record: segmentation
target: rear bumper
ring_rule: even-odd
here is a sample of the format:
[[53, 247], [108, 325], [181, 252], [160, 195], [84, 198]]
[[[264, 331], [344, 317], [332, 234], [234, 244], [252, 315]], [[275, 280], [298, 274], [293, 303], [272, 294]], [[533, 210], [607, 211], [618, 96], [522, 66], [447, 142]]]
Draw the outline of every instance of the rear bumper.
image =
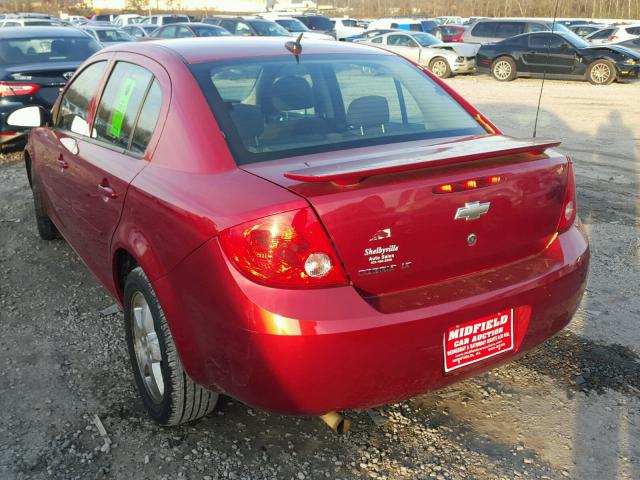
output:
[[[197, 383], [222, 391], [246, 403], [264, 409], [286, 413], [315, 415], [334, 410], [367, 408], [402, 400], [424, 392], [440, 388], [509, 361], [555, 334], [567, 324], [580, 303], [586, 282], [589, 258], [588, 239], [579, 225], [560, 235], [544, 252], [512, 269], [510, 282], [493, 288], [479, 276], [466, 297], [458, 281], [432, 287], [451, 294], [439, 303], [423, 302], [420, 308], [401, 309], [403, 302], [388, 305], [367, 303], [352, 287], [311, 290], [281, 290], [257, 285], [240, 274], [227, 262], [215, 238], [196, 251], [167, 276], [155, 281], [154, 285], [164, 309], [186, 370]], [[515, 350], [445, 374], [443, 355], [443, 334], [449, 327], [501, 311], [515, 307]], [[501, 267], [499, 277], [508, 278], [510, 267]]]

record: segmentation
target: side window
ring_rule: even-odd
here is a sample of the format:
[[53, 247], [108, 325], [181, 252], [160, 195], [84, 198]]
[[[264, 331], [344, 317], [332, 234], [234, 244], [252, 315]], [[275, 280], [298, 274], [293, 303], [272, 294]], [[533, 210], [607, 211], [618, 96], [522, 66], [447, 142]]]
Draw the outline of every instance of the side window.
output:
[[122, 148], [127, 148], [136, 120], [146, 92], [152, 79], [152, 75], [148, 70], [133, 64], [119, 61], [114, 68], [107, 83], [99, 105], [92, 133], [92, 137], [102, 141], [110, 143]]
[[170, 27], [163, 28], [158, 32], [157, 37], [162, 38], [174, 38], [176, 35], [176, 27], [172, 26], [168, 26]]
[[234, 21], [230, 20], [221, 20], [220, 25], [234, 35], [236, 26]]
[[135, 153], [143, 154], [152, 136], [159, 117], [162, 104], [162, 96], [161, 89], [157, 80], [155, 79], [148, 92], [138, 119], [131, 142], [130, 150]]
[[640, 35], [640, 27], [633, 27], [627, 29], [627, 32], [632, 35]]
[[237, 22], [235, 32], [236, 35], [249, 36], [253, 34], [251, 28], [247, 23], [243, 22]]
[[537, 35], [533, 35], [529, 36], [529, 47], [539, 49], [545, 49], [549, 48], [550, 42], [550, 35], [539, 34]]
[[528, 31], [531, 32], [548, 31], [549, 29], [548, 27], [542, 24], [536, 23], [531, 23], [529, 24], [528, 25]]
[[101, 61], [93, 64], [84, 69], [74, 80], [65, 93], [61, 100], [58, 116], [55, 125], [58, 128], [85, 136], [89, 135], [88, 116], [88, 112], [90, 103], [95, 94], [106, 67], [107, 61]]
[[524, 29], [524, 24], [516, 22], [500, 22], [497, 27], [495, 36], [498, 38], [507, 38], [523, 33]]
[[372, 39], [371, 42], [374, 43], [381, 44], [384, 37], [380, 36]]
[[389, 36], [388, 37], [388, 45], [401, 46], [411, 46], [411, 38], [405, 35], [391, 35]]
[[473, 36], [482, 37], [494, 37], [497, 25], [497, 22], [480, 22], [475, 26], [471, 32]]
[[177, 32], [175, 36], [178, 38], [187, 38], [195, 36], [191, 31], [189, 28], [182, 26], [177, 29]]

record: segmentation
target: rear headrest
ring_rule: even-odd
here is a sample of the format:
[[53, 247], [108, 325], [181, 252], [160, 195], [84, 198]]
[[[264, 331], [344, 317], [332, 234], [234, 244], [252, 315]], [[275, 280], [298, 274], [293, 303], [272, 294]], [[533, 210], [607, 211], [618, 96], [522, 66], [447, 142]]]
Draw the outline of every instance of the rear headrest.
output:
[[370, 127], [383, 125], [389, 122], [389, 106], [386, 97], [370, 95], [358, 98], [352, 101], [349, 106], [347, 112], [347, 123], [352, 126], [359, 127]]
[[305, 79], [299, 76], [287, 76], [279, 79], [274, 83], [271, 90], [272, 100], [272, 105], [276, 111], [286, 111], [307, 109], [313, 107], [313, 93], [310, 85]]
[[230, 115], [236, 127], [236, 128], [244, 143], [252, 145], [256, 145], [256, 137], [261, 136], [264, 131], [265, 125], [264, 116], [258, 107], [250, 105], [241, 104], [231, 105]]

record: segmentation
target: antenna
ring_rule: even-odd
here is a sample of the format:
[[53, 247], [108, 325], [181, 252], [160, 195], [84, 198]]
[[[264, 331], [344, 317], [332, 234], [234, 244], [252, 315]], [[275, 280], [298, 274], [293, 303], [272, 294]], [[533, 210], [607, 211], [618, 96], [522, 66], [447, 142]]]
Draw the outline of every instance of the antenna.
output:
[[[539, 96], [536, 112], [533, 133], [533, 138], [536, 138], [537, 134], [537, 127], [539, 115], [542, 96], [545, 83], [547, 70], [545, 69], [543, 75]], [[552, 24], [551, 33], [555, 33], [555, 28], [558, 10], [559, 0], [556, 0], [554, 12], [554, 16]], [[550, 57], [550, 47], [551, 43], [549, 42], [547, 49], [547, 63]]]
[[303, 33], [300, 33], [300, 34], [295, 41], [290, 41], [286, 42], [285, 46], [290, 52], [294, 54], [297, 63], [299, 64], [300, 54], [302, 53], [302, 49], [301, 40], [303, 36]]

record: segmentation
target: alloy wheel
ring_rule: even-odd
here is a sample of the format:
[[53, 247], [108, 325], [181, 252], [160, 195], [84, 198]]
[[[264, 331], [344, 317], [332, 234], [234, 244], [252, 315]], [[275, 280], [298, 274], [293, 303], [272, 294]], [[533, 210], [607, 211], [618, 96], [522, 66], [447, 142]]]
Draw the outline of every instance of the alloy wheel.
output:
[[151, 311], [144, 295], [138, 291], [133, 294], [131, 302], [131, 310], [133, 342], [138, 368], [146, 390], [155, 403], [161, 403], [164, 395], [164, 380], [162, 374], [161, 363], [162, 359], [159, 341]]
[[431, 70], [437, 77], [441, 77], [445, 75], [447, 70], [447, 66], [445, 62], [442, 60], [436, 60], [432, 65]]
[[591, 71], [591, 77], [594, 83], [601, 84], [606, 83], [609, 79], [611, 75], [611, 70], [609, 66], [604, 63], [599, 63], [594, 65]]
[[510, 64], [506, 61], [502, 60], [497, 63], [494, 67], [494, 74], [498, 79], [502, 80], [506, 80], [511, 74], [512, 69]]

